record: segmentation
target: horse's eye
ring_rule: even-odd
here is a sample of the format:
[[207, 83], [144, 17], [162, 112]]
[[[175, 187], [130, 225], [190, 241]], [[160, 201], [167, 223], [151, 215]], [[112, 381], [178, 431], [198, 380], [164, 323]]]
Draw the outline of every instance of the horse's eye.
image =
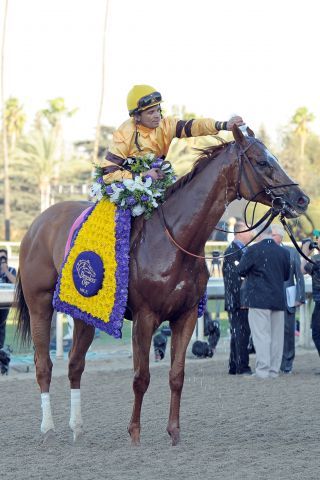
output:
[[268, 162], [266, 161], [260, 161], [258, 162], [257, 162], [259, 166], [265, 167], [263, 166], [268, 166]]

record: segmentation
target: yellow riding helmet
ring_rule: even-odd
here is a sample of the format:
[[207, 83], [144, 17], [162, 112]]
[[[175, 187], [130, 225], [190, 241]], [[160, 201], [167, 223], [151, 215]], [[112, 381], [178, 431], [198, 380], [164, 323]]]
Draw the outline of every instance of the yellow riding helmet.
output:
[[156, 105], [161, 104], [162, 100], [161, 94], [157, 91], [151, 86], [147, 85], [135, 85], [129, 92], [127, 98], [127, 106], [130, 116], [137, 112], [142, 111]]

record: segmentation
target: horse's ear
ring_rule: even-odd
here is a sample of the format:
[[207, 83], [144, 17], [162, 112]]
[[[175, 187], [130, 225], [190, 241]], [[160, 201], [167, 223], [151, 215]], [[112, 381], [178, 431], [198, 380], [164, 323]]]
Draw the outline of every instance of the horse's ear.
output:
[[255, 137], [255, 135], [253, 131], [248, 127], [247, 128], [247, 132], [249, 136], [254, 137]]
[[232, 130], [233, 135], [236, 142], [237, 143], [242, 145], [246, 143], [245, 138], [242, 132], [237, 125], [233, 125]]

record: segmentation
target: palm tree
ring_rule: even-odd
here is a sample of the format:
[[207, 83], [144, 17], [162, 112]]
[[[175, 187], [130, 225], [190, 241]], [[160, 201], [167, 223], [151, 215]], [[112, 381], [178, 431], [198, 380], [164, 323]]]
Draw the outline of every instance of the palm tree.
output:
[[[55, 145], [56, 152], [55, 153], [57, 158], [62, 158], [64, 154], [63, 124], [63, 120], [72, 116], [77, 112], [77, 108], [70, 110], [66, 106], [64, 98], [60, 97], [57, 97], [48, 101], [48, 108], [41, 110], [36, 114], [35, 121], [35, 128], [44, 132], [44, 136], [47, 136], [48, 127], [51, 132], [50, 136]], [[59, 177], [60, 173], [59, 169], [60, 163], [56, 162], [55, 168], [56, 168], [55, 176]]]
[[40, 194], [40, 208], [42, 212], [51, 205], [51, 189], [53, 182], [57, 180], [57, 166], [61, 165], [61, 158], [57, 158], [56, 153], [56, 137], [52, 131], [46, 132], [44, 131], [34, 130], [30, 136], [23, 141], [17, 150], [17, 154], [16, 167], [19, 168], [22, 175], [31, 180], [35, 181], [38, 186]]
[[23, 130], [26, 120], [26, 116], [23, 110], [23, 106], [20, 104], [18, 99], [14, 97], [10, 97], [5, 103], [4, 119], [6, 126], [8, 144], [10, 152], [10, 157], [12, 158], [18, 138], [22, 134]]
[[300, 138], [300, 156], [303, 160], [305, 153], [305, 149], [306, 139], [309, 133], [308, 124], [314, 121], [315, 117], [313, 113], [309, 112], [308, 111], [307, 107], [299, 107], [296, 111], [292, 118], [291, 123], [296, 127], [295, 132]]
[[305, 175], [305, 148], [306, 142], [309, 132], [308, 124], [314, 121], [315, 117], [314, 114], [308, 111], [307, 107], [299, 107], [296, 111], [292, 118], [291, 122], [295, 128], [295, 134], [299, 137], [300, 151], [300, 163], [299, 161], [300, 179], [303, 184], [303, 182]]
[[8, 12], [8, 0], [5, 0], [4, 4], [3, 27], [2, 39], [1, 52], [1, 96], [2, 122], [2, 143], [3, 153], [4, 175], [4, 205], [5, 227], [5, 240], [10, 242], [10, 219], [11, 215], [10, 208], [10, 192], [9, 169], [9, 165], [8, 142], [7, 135], [6, 124], [4, 120], [5, 104], [4, 83], [4, 68], [5, 46], [6, 29]]

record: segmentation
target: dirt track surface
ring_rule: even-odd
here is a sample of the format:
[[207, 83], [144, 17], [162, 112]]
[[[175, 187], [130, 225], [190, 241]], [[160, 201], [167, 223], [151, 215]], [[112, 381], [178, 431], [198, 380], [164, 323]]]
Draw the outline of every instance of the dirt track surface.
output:
[[315, 352], [298, 354], [295, 363], [295, 374], [265, 381], [246, 377], [230, 376], [226, 374], [226, 357], [217, 355], [214, 359], [188, 361], [183, 395], [181, 416], [182, 440], [179, 446], [171, 447], [166, 428], [169, 403], [168, 366], [159, 364], [152, 366], [150, 388], [145, 398], [142, 421], [141, 447], [131, 448], [126, 430], [132, 407], [132, 372], [125, 361], [118, 372], [108, 366], [91, 364], [83, 377], [82, 400], [86, 434], [79, 445], [73, 445], [68, 425], [69, 405], [68, 379], [57, 369], [58, 375], [53, 379], [51, 391], [56, 433], [54, 443], [43, 447], [39, 431], [41, 418], [39, 392], [32, 374], [18, 375], [0, 379], [1, 405], [1, 437], [0, 478], [8, 480], [45, 479], [74, 480], [119, 479], [123, 480], [210, 479], [234, 480], [287, 479], [319, 479], [320, 388], [320, 361]]

